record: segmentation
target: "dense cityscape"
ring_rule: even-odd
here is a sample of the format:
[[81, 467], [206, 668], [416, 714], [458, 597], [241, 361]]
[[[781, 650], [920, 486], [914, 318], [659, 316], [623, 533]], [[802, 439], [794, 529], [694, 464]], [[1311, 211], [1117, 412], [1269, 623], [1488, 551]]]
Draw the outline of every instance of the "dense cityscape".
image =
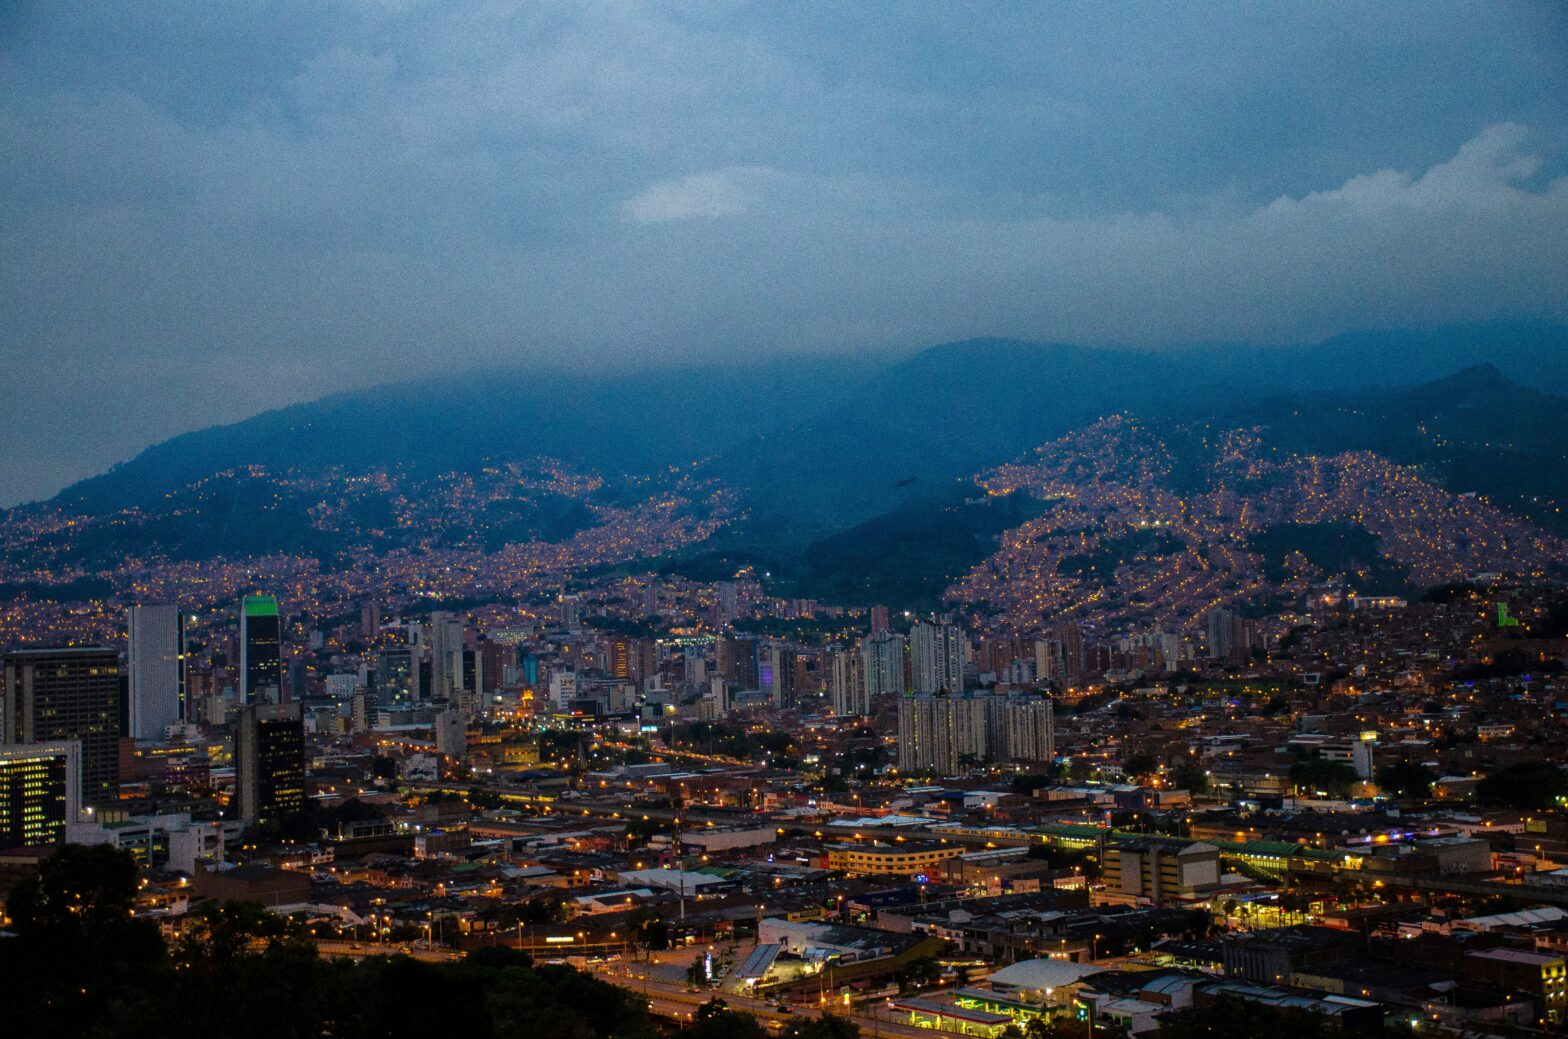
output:
[[[708, 583], [649, 572], [582, 577], [618, 550], [633, 560], [680, 536], [653, 511], [609, 518], [606, 535], [476, 554], [427, 549], [329, 575], [296, 560], [161, 566], [140, 562], [122, 594], [79, 605], [13, 600], [4, 667], [1, 857], [13, 925], [25, 939], [48, 883], [105, 883], [72, 856], [124, 856], [130, 917], [176, 947], [223, 923], [252, 948], [301, 947], [350, 962], [392, 954], [435, 965], [501, 949], [583, 972], [634, 997], [626, 1009], [650, 1028], [856, 1029], [883, 1034], [1035, 1035], [1080, 1026], [1136, 1036], [1235, 1002], [1263, 1015], [1323, 1014], [1334, 1028], [1486, 1031], [1557, 1026], [1568, 1012], [1568, 822], [1559, 707], [1568, 697], [1568, 593], [1537, 533], [1512, 571], [1436, 584], [1414, 599], [1358, 592], [1356, 573], [1292, 573], [1276, 585], [1245, 559], [1232, 514], [1158, 493], [1142, 456], [1122, 444], [1099, 453], [1049, 451], [1068, 471], [1013, 466], [983, 479], [988, 494], [1027, 492], [1072, 504], [1003, 537], [989, 580], [1016, 593], [1000, 610], [927, 613], [776, 597], [755, 571]], [[1210, 580], [1175, 580], [1133, 560], [1096, 586], [1069, 568], [1041, 594], [1152, 604], [1146, 614], [1018, 612], [1036, 585], [1001, 568], [1033, 547], [1064, 568], [1052, 531], [1074, 526], [1073, 552], [1093, 551], [1113, 532], [1157, 524], [1178, 546], [1209, 542]], [[1460, 577], [1454, 533], [1483, 542], [1513, 527], [1473, 509], [1406, 513], [1416, 535], [1444, 530], [1447, 552], [1418, 558]], [[1082, 457], [1145, 467], [1123, 483], [1083, 469]], [[432, 608], [482, 587], [493, 600], [469, 609]], [[242, 924], [222, 915], [234, 903], [259, 906]], [[1279, 506], [1262, 497], [1234, 510], [1249, 517]]]
[[1568, 1035], [1568, 5], [1552, 0], [970, 4], [277, 0], [260, 4], [0, 3], [0, 1039], [1527, 1039]]

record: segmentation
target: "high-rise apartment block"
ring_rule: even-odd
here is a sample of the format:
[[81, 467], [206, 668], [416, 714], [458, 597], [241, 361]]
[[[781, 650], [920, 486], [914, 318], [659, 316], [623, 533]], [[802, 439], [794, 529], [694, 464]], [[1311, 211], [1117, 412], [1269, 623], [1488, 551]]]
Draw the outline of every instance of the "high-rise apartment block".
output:
[[966, 657], [964, 636], [960, 625], [950, 623], [916, 620], [911, 629], [909, 641], [911, 688], [915, 693], [928, 693], [941, 691], [958, 692], [963, 688]]
[[885, 631], [862, 640], [861, 646], [865, 696], [868, 701], [886, 694], [907, 692], [906, 673], [906, 643], [904, 637], [895, 633]]
[[1047, 762], [1055, 758], [1053, 701], [1043, 697], [996, 694], [954, 695], [913, 694], [899, 699], [899, 767], [902, 771], [952, 774], [971, 766], [988, 762]]

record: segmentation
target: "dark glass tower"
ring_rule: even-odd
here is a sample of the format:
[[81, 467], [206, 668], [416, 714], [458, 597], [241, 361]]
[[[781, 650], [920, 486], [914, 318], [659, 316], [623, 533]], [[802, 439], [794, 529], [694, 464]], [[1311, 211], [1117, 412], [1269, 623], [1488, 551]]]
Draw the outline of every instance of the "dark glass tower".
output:
[[286, 818], [299, 812], [304, 803], [305, 769], [304, 728], [299, 704], [253, 704], [242, 707], [235, 737], [236, 789], [239, 816], [247, 823]]
[[276, 599], [272, 596], [254, 595], [242, 599], [240, 613], [240, 704], [279, 703], [283, 701], [283, 688], [281, 658], [281, 622]]

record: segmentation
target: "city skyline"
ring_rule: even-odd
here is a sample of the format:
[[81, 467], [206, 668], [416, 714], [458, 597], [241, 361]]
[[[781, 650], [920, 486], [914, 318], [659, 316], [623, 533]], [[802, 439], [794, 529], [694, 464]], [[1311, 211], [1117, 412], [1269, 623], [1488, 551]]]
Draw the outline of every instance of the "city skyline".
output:
[[833, 3], [286, 0], [247, 4], [0, 3], [0, 1015], [5, 1039], [248, 1039], [1260, 1039], [1507, 1039], [1568, 1033], [1568, 9], [1558, 2]]

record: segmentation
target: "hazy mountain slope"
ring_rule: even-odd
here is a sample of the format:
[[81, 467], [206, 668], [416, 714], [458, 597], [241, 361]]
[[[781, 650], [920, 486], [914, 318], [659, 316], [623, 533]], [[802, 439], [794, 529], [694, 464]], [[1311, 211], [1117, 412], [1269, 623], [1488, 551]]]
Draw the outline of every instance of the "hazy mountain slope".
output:
[[833, 403], [883, 360], [877, 357], [777, 361], [741, 367], [720, 366], [608, 375], [577, 375], [554, 372], [482, 371], [388, 385], [336, 395], [173, 438], [98, 476], [70, 486], [53, 503], [91, 514], [154, 501], [210, 474], [250, 466], [312, 474], [334, 469], [350, 472], [402, 466], [426, 475], [472, 468], [487, 459], [518, 460], [547, 456], [608, 473], [650, 472], [713, 455], [760, 432], [788, 425]]
[[1196, 369], [1137, 352], [987, 339], [934, 347], [870, 377], [848, 401], [800, 425], [757, 438], [724, 455], [714, 466], [718, 476], [741, 490], [752, 511], [752, 531], [761, 540], [801, 541], [806, 535], [841, 529], [910, 502], [948, 498], [954, 482], [1102, 415], [1198, 386], [1204, 375]]
[[1539, 391], [1568, 395], [1568, 325], [1531, 318], [1517, 318], [1416, 329], [1365, 330], [1337, 335], [1314, 345], [1282, 346], [1206, 345], [1172, 350], [1171, 357], [1207, 367], [1216, 378], [1239, 386], [1297, 390], [1391, 388], [1438, 380], [1466, 367], [1492, 365], [1512, 380]]
[[1260, 425], [1268, 441], [1286, 450], [1327, 454], [1351, 450], [1369, 450], [1404, 464], [1413, 465], [1452, 492], [1474, 492], [1553, 529], [1568, 531], [1568, 398], [1538, 392], [1510, 381], [1496, 368], [1489, 365], [1470, 368], [1431, 383], [1383, 393], [1298, 394], [1267, 399], [1254, 409], [1214, 414], [1214, 422]]

